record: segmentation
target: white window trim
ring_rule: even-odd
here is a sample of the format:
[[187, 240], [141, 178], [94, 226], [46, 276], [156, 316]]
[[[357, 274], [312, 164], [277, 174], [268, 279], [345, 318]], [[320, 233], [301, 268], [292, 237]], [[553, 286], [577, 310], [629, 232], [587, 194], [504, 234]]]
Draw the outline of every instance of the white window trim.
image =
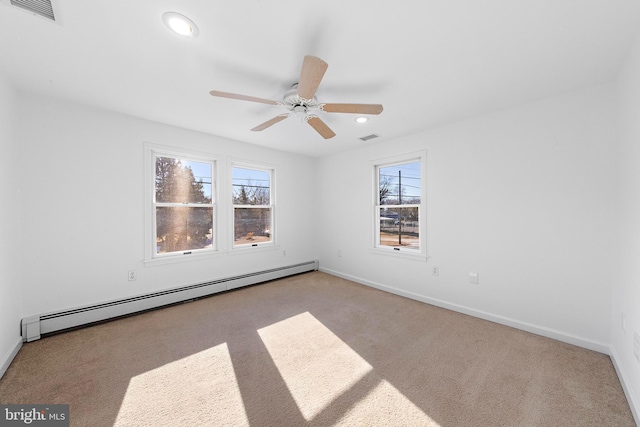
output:
[[[425, 149], [420, 151], [388, 157], [371, 161], [371, 167], [373, 178], [372, 210], [373, 214], [372, 241], [372, 245], [370, 252], [378, 254], [422, 261], [427, 261], [428, 257], [427, 252], [426, 235], [426, 185], [427, 153]], [[409, 249], [403, 250], [399, 250], [389, 247], [379, 245], [379, 226], [380, 222], [379, 217], [380, 213], [379, 196], [379, 177], [378, 168], [407, 163], [412, 161], [420, 161], [421, 166], [420, 170], [421, 184], [421, 201], [418, 207], [419, 229], [419, 250]]]
[[[277, 165], [247, 160], [243, 159], [231, 158], [228, 163], [228, 189], [229, 193], [227, 198], [230, 204], [228, 212], [229, 223], [228, 232], [228, 247], [230, 248], [229, 255], [278, 249], [279, 247], [277, 236], [277, 214], [276, 181], [276, 173]], [[242, 207], [245, 205], [235, 205], [233, 202], [233, 192], [232, 188], [234, 167], [264, 171], [270, 173], [270, 197], [269, 195], [271, 214], [271, 241], [267, 242], [258, 242], [253, 244], [235, 245], [235, 217], [234, 213], [236, 207]], [[254, 208], [267, 207], [264, 205], [258, 206], [254, 205], [247, 205], [248, 208]]]
[[[145, 222], [145, 256], [143, 263], [147, 266], [205, 259], [225, 255], [220, 246], [221, 217], [220, 200], [220, 156], [181, 148], [171, 147], [150, 143], [144, 143], [144, 168], [145, 184], [144, 188]], [[204, 162], [213, 164], [213, 183], [212, 188], [213, 228], [212, 249], [200, 249], [181, 253], [157, 254], [154, 247], [156, 233], [155, 226], [155, 205], [154, 201], [155, 185], [155, 160], [156, 156], [172, 157]]]

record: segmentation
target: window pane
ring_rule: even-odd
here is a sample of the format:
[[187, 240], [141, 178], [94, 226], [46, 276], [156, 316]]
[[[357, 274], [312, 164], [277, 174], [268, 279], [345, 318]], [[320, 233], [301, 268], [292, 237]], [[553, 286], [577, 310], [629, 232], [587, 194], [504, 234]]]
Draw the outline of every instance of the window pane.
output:
[[420, 161], [391, 166], [379, 167], [379, 193], [381, 205], [416, 204], [420, 204], [421, 190], [421, 183]]
[[267, 171], [249, 169], [234, 167], [232, 173], [233, 203], [237, 205], [270, 205], [270, 173]]
[[413, 207], [395, 208], [389, 207], [380, 207], [380, 227], [379, 229], [380, 245], [394, 247], [419, 250], [419, 207]]
[[156, 202], [161, 203], [201, 203], [208, 204], [212, 202], [212, 168], [210, 163], [198, 162], [167, 157], [156, 157], [155, 192]]
[[234, 208], [234, 245], [250, 244], [271, 241], [271, 208]]
[[212, 243], [213, 231], [212, 227], [213, 221], [213, 209], [208, 207], [156, 207], [156, 253], [164, 253], [180, 251], [186, 251], [207, 248], [212, 248]]

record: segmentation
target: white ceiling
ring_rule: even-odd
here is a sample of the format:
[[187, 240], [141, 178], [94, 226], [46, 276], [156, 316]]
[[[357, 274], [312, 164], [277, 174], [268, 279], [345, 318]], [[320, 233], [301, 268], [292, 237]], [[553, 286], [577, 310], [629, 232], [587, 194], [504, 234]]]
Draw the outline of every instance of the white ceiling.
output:
[[[269, 147], [318, 157], [359, 146], [381, 142], [468, 117], [613, 80], [640, 25], [640, 0], [397, 0], [326, 0], [313, 2], [302, 0], [252, 0], [230, 1], [198, 0], [53, 0], [57, 20], [56, 24], [9, 5], [9, 0], [0, 0], [0, 71], [19, 90], [46, 94], [147, 119]], [[283, 112], [281, 107], [209, 96], [212, 89], [277, 100], [298, 80], [303, 55], [317, 55], [330, 65], [316, 94], [319, 102], [382, 103], [385, 111], [361, 126], [351, 114], [323, 113], [322, 118], [338, 136], [325, 141], [309, 126], [291, 118], [258, 133], [249, 129]], [[190, 17], [200, 29], [199, 37], [190, 40], [171, 33], [160, 19], [165, 11], [175, 11]], [[381, 137], [364, 143], [357, 138], [374, 133]]]

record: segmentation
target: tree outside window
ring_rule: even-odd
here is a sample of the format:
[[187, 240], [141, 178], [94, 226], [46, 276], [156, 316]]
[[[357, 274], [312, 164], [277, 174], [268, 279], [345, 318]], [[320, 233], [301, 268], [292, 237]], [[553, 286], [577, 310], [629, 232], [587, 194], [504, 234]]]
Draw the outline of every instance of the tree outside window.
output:
[[240, 166], [233, 166], [232, 171], [233, 222], [234, 246], [257, 246], [261, 244], [273, 242], [273, 219], [272, 170]]
[[187, 253], [193, 251], [213, 249], [214, 235], [213, 219], [214, 213], [214, 206], [212, 194], [213, 184], [213, 163], [166, 156], [155, 156], [155, 163], [154, 220], [155, 225], [156, 255], [177, 252]]

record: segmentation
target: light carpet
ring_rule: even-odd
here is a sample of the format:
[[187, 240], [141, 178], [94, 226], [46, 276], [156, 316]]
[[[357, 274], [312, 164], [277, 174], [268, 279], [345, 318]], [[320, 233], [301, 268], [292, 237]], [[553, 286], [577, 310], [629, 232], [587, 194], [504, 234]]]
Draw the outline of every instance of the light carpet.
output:
[[320, 272], [311, 272], [53, 336], [24, 345], [0, 382], [0, 403], [69, 403], [71, 426], [496, 426], [635, 426], [633, 418], [609, 356], [376, 290]]

